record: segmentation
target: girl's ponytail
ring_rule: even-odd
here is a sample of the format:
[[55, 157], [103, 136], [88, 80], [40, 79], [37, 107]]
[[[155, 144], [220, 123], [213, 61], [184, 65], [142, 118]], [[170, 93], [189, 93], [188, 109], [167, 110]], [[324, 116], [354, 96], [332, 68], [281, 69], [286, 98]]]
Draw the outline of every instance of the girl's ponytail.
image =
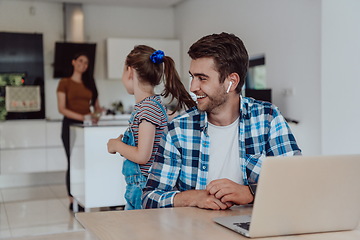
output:
[[176, 98], [177, 102], [175, 109], [173, 111], [173, 113], [183, 108], [191, 108], [195, 106], [196, 106], [196, 104], [194, 100], [193, 100], [181, 81], [175, 67], [175, 64], [172, 58], [167, 56], [163, 56], [164, 70], [165, 78], [164, 82], [165, 88], [162, 95], [165, 97], [171, 96], [170, 102], [172, 102]]
[[[183, 108], [191, 108], [197, 105], [190, 95], [186, 90], [176, 70], [174, 61], [171, 57], [165, 56], [164, 52], [160, 50], [156, 50], [148, 46], [144, 45], [137, 45], [128, 55], [125, 62], [126, 65], [135, 69], [141, 81], [146, 82], [152, 86], [156, 86], [160, 84], [163, 79], [165, 88], [161, 95], [165, 97], [165, 98], [170, 96], [170, 103], [176, 99], [177, 103], [173, 113], [182, 109]], [[163, 77], [165, 74], [165, 78]]]

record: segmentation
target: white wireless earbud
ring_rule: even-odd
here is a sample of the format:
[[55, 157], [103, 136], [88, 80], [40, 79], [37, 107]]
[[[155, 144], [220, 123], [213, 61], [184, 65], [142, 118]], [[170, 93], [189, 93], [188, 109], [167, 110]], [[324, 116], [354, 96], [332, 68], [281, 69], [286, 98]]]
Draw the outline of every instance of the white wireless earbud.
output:
[[231, 87], [233, 83], [231, 80], [227, 89], [226, 93], [229, 93]]

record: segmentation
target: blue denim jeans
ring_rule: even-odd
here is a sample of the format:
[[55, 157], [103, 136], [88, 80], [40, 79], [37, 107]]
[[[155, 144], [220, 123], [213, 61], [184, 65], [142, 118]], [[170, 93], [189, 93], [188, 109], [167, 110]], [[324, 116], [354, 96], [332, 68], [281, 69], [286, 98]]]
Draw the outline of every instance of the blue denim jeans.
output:
[[[125, 177], [125, 180], [127, 184], [126, 188], [125, 197], [127, 203], [124, 209], [127, 210], [142, 209], [142, 200], [141, 198], [142, 194], [142, 190], [145, 186], [147, 178], [141, 173], [140, 168], [138, 164], [126, 159], [123, 164], [122, 172]], [[130, 128], [125, 132], [122, 141], [128, 145], [135, 146], [134, 136]]]

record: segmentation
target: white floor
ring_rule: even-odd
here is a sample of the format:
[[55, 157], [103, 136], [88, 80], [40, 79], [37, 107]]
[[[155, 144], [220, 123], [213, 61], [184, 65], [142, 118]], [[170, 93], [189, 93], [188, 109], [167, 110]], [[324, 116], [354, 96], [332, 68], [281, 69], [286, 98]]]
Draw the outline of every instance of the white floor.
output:
[[[73, 213], [68, 209], [69, 205], [65, 185], [50, 185], [48, 186], [25, 187], [17, 188], [6, 188], [0, 189], [0, 239], [13, 239], [17, 238], [26, 239], [56, 239], [57, 233], [68, 233], [76, 239], [82, 239], [86, 240], [95, 239], [92, 235], [89, 235], [75, 218]], [[65, 239], [72, 239], [71, 236]], [[45, 237], [49, 234], [49, 238]]]

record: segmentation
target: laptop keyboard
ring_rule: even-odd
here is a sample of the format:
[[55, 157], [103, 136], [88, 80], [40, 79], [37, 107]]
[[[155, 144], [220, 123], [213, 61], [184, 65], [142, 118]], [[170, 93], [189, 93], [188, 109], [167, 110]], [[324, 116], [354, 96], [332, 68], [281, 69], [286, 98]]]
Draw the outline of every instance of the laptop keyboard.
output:
[[250, 222], [243, 222], [239, 223], [233, 223], [233, 225], [240, 227], [244, 229], [249, 230], [250, 224]]

